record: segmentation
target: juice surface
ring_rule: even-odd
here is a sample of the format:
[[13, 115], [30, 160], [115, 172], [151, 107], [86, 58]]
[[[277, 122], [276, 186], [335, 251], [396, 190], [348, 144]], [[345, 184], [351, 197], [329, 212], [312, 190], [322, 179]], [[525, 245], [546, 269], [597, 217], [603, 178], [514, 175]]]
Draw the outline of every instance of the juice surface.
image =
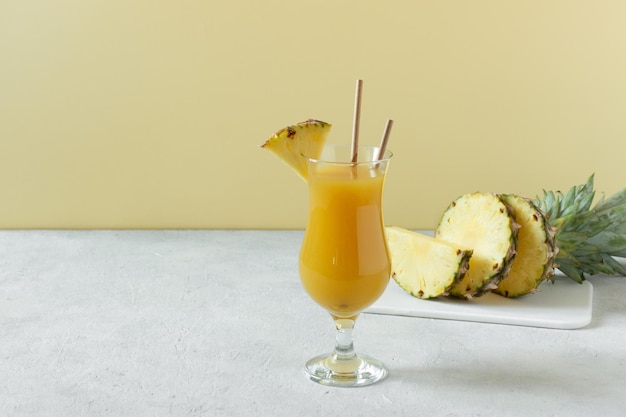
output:
[[384, 228], [381, 210], [384, 174], [381, 170], [365, 166], [352, 167], [344, 166], [320, 166], [309, 173], [310, 209], [308, 222], [301, 251], [299, 268], [301, 280], [307, 292], [316, 302], [339, 318], [351, 317], [359, 313], [370, 305], [384, 292], [389, 280], [391, 268], [384, 233]]

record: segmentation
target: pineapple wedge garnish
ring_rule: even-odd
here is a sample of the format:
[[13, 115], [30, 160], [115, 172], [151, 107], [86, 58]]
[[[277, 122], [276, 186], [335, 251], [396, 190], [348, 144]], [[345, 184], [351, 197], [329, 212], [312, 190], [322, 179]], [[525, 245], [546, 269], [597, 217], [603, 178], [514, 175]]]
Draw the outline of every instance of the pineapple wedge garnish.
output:
[[386, 236], [392, 264], [392, 277], [401, 288], [417, 298], [426, 299], [447, 295], [450, 288], [462, 279], [466, 274], [472, 250], [465, 249], [455, 244], [436, 239], [429, 236], [398, 227], [386, 227]]
[[278, 131], [262, 144], [261, 148], [266, 149], [272, 152], [280, 159], [294, 170], [304, 181], [308, 181], [308, 169], [307, 162], [304, 156], [313, 158], [317, 158], [320, 156], [331, 128], [331, 124], [317, 120], [311, 119], [286, 127]]
[[443, 215], [435, 231], [435, 238], [451, 242], [473, 249], [473, 254], [470, 260], [468, 272], [462, 280], [451, 288], [450, 295], [462, 298], [478, 297], [495, 288], [502, 278], [508, 274], [516, 254], [518, 226], [511, 215], [510, 209], [497, 195], [489, 193], [474, 193], [464, 195], [453, 201]]
[[549, 279], [554, 273], [554, 263], [557, 252], [554, 239], [555, 231], [550, 225], [544, 213], [530, 200], [519, 196], [509, 194], [499, 196], [510, 208], [515, 220], [520, 226], [518, 234], [517, 253], [509, 273], [492, 291], [500, 295], [510, 298], [516, 298], [534, 292], [542, 282]]

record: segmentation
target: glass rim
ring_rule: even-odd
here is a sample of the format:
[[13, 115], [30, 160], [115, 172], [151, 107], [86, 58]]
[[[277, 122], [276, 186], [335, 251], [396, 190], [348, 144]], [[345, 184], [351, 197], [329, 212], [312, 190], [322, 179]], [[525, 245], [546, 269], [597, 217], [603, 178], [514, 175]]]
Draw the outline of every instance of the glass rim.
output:
[[[303, 153], [301, 154], [307, 161], [315, 163], [333, 164], [343, 166], [352, 166], [372, 164], [378, 164], [388, 162], [393, 156], [393, 152], [387, 149], [386, 149], [382, 157], [378, 159], [364, 160], [357, 160], [356, 162], [348, 161], [337, 161], [325, 159], [320, 156], [316, 158], [308, 156]], [[330, 148], [344, 148], [351, 149], [351, 145], [347, 144], [326, 144], [323, 149]], [[369, 149], [376, 150], [380, 149], [380, 146], [372, 145], [359, 145], [356, 149]]]

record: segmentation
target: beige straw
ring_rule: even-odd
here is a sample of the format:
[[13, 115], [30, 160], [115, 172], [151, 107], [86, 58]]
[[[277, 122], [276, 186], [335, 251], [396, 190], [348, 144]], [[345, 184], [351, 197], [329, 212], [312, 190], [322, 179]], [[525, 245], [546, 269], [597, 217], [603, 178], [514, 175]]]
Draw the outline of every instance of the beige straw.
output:
[[361, 100], [363, 81], [359, 79], [356, 84], [356, 93], [355, 98], [354, 117], [353, 124], [352, 141], [351, 156], [352, 154], [351, 162], [357, 162], [358, 156], [359, 129], [360, 120]]
[[379, 148], [378, 153], [375, 159], [375, 160], [379, 160], [383, 158], [386, 149], [390, 134], [393, 125], [393, 121], [392, 119], [388, 119], [386, 123], [386, 124]]

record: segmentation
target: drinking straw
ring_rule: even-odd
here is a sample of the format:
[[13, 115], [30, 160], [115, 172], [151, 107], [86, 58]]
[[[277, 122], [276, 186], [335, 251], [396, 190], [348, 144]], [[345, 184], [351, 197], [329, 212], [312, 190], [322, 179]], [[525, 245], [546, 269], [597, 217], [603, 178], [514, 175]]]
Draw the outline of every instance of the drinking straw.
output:
[[392, 126], [393, 126], [393, 121], [392, 119], [388, 119], [386, 123], [386, 124], [379, 148], [377, 157], [374, 159], [379, 160], [384, 157], [384, 154], [386, 149], [390, 134]]
[[356, 83], [355, 103], [354, 110], [353, 129], [352, 133], [351, 162], [357, 162], [358, 156], [358, 142], [361, 104], [361, 99], [363, 83], [362, 79], [358, 79]]

